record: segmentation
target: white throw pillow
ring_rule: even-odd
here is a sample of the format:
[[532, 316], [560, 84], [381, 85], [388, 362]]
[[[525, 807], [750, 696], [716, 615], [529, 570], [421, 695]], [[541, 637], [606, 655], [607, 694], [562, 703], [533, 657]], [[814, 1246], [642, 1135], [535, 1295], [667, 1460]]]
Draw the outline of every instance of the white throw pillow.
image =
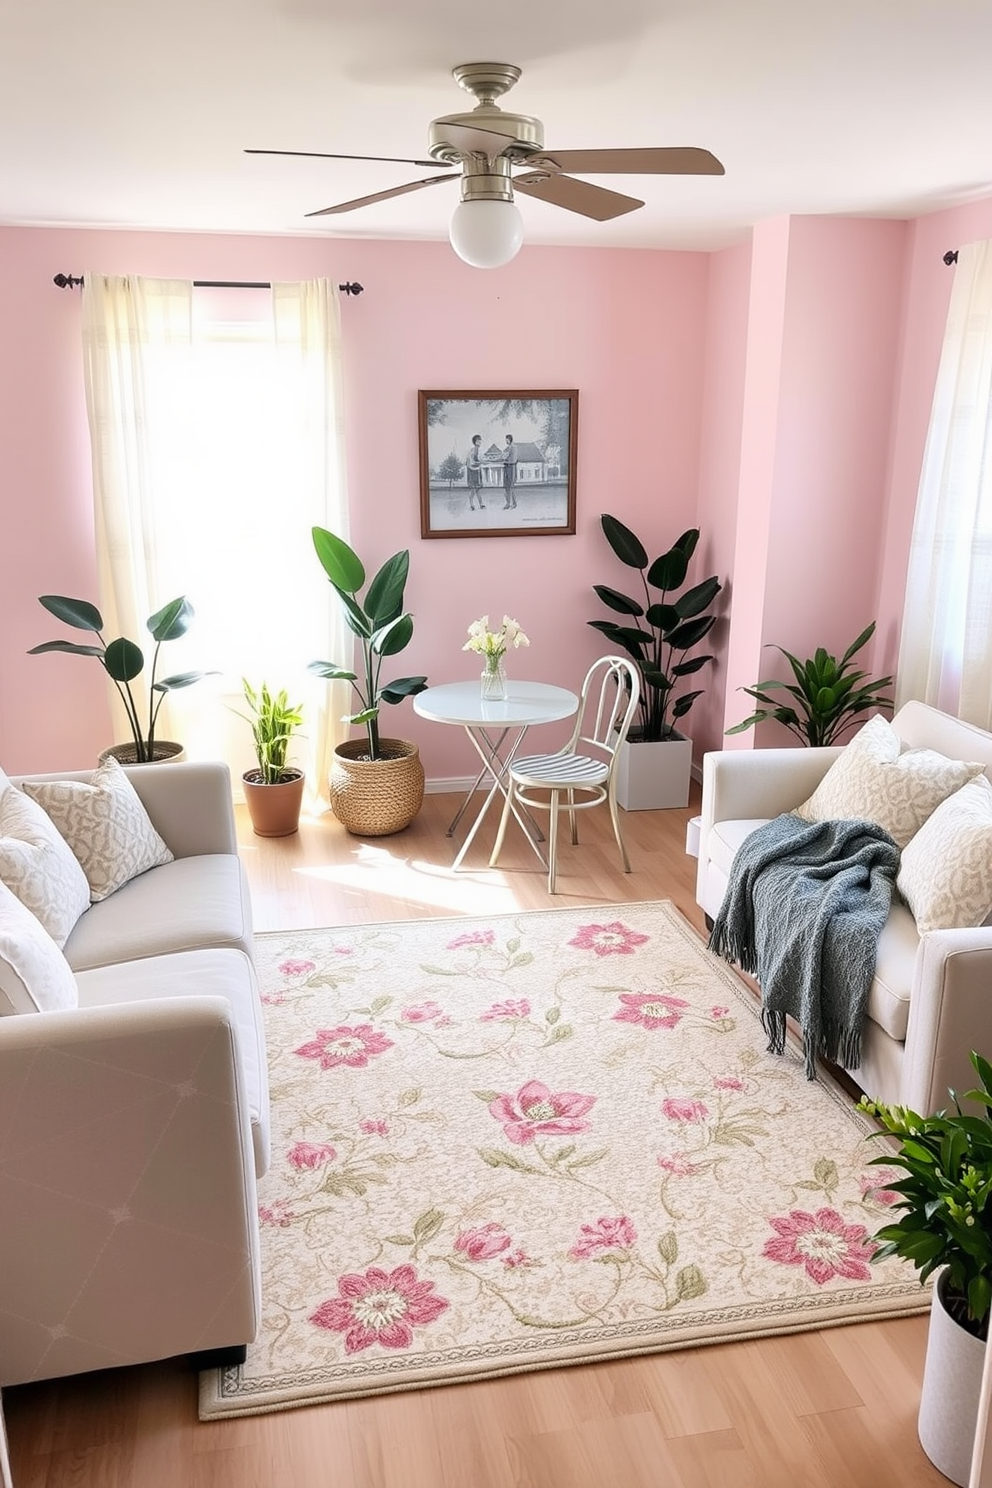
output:
[[0, 879], [41, 923], [60, 949], [77, 921], [90, 904], [90, 891], [84, 872], [69, 846], [41, 807], [9, 783], [0, 794]]
[[77, 984], [64, 955], [40, 922], [4, 884], [0, 883], [0, 1015], [68, 1009], [78, 1005]]
[[866, 819], [886, 830], [901, 849], [905, 847], [940, 803], [984, 770], [984, 764], [953, 760], [927, 748], [902, 749], [898, 735], [884, 718], [878, 715], [870, 719], [846, 746], [812, 795], [792, 813], [811, 823], [839, 819]]
[[896, 885], [913, 914], [919, 933], [941, 929], [974, 928], [983, 924], [992, 912], [992, 786], [984, 775], [975, 778], [939, 805], [903, 852]]
[[137, 875], [173, 860], [173, 854], [152, 824], [146, 810], [123, 768], [110, 756], [92, 774], [90, 782], [24, 782], [24, 789], [49, 815], [78, 858], [89, 884], [89, 896], [94, 903], [105, 899]]

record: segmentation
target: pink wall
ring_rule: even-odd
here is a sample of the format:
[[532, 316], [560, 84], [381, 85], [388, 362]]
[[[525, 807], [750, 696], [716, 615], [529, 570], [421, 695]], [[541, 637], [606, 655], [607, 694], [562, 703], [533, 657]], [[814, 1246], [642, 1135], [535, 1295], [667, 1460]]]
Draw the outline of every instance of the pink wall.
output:
[[[601, 511], [613, 511], [658, 551], [695, 520], [707, 258], [696, 254], [526, 248], [508, 268], [488, 276], [459, 263], [447, 245], [0, 228], [0, 324], [4, 329], [0, 353], [0, 479], [6, 514], [0, 638], [0, 759], [8, 771], [85, 766], [108, 740], [106, 702], [96, 664], [58, 656], [26, 657], [26, 649], [50, 633], [36, 595], [56, 591], [96, 598], [89, 458], [80, 370], [78, 293], [52, 287], [53, 273], [95, 270], [204, 278], [290, 279], [325, 274], [362, 281], [366, 293], [342, 303], [352, 540], [370, 567], [404, 546], [413, 558], [407, 596], [418, 626], [403, 668], [424, 671], [434, 682], [473, 675], [475, 659], [460, 651], [468, 624], [482, 612], [514, 614], [530, 636], [531, 648], [512, 654], [516, 675], [577, 685], [602, 643], [585, 622], [602, 614], [591, 584], [620, 581], [598, 523]], [[417, 443], [417, 390], [455, 387], [470, 389], [579, 388], [578, 516], [576, 536], [472, 540], [420, 539]], [[387, 715], [390, 730], [419, 740], [431, 778], [466, 775], [474, 759], [462, 734], [421, 723], [406, 702]], [[300, 556], [316, 583], [325, 583], [303, 533]]]

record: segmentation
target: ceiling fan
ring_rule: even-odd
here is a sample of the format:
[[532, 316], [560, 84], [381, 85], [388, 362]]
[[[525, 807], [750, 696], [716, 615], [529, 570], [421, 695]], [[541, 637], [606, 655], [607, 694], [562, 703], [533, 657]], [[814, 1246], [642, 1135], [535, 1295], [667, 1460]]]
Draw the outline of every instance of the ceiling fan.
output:
[[427, 167], [460, 165], [462, 173], [434, 175], [308, 213], [312, 217], [344, 213], [458, 178], [462, 196], [449, 228], [452, 245], [462, 259], [476, 267], [497, 267], [511, 260], [523, 242], [523, 224], [513, 198], [516, 191], [598, 221], [607, 221], [645, 205], [641, 200], [579, 179], [569, 174], [675, 174], [724, 175], [724, 165], [706, 149], [691, 147], [545, 150], [543, 124], [537, 118], [503, 111], [496, 102], [521, 77], [521, 69], [509, 63], [475, 62], [453, 68], [453, 78], [478, 101], [472, 112], [446, 115], [431, 122], [426, 160], [286, 150], [248, 150], [244, 153], [378, 161]]

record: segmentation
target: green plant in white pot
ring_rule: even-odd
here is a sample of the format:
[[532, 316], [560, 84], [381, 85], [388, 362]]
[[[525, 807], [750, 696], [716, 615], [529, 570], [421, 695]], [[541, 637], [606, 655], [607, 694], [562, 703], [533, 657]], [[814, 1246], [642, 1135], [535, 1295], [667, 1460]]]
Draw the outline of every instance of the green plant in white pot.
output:
[[[954, 1110], [922, 1116], [904, 1107], [864, 1099], [860, 1104], [899, 1144], [898, 1151], [874, 1158], [874, 1164], [900, 1166], [906, 1174], [897, 1181], [886, 1180], [885, 1189], [895, 1196], [892, 1218], [876, 1232], [876, 1261], [897, 1253], [919, 1269], [921, 1282], [936, 1276], [919, 1420], [920, 1441], [931, 1460], [953, 1482], [966, 1485], [977, 1421], [980, 1384], [992, 1309], [992, 1065], [973, 1051], [970, 1058], [982, 1084], [959, 1098], [951, 1091]], [[962, 1108], [962, 1100], [977, 1106], [980, 1114]]]
[[243, 687], [248, 713], [239, 713], [251, 726], [257, 767], [243, 773], [242, 778], [247, 803], [255, 834], [266, 837], [291, 835], [298, 830], [304, 783], [303, 771], [287, 762], [287, 756], [292, 737], [303, 721], [302, 705], [289, 703], [288, 690], [272, 691], [264, 681], [257, 689], [244, 678]]
[[103, 635], [104, 621], [99, 609], [87, 601], [55, 595], [42, 595], [38, 600], [46, 610], [68, 625], [96, 636], [97, 643], [84, 644], [61, 639], [49, 641], [30, 648], [28, 655], [56, 652], [97, 658], [116, 688], [122, 702], [132, 737], [132, 744], [115, 746], [110, 751], [123, 763], [145, 763], [174, 757], [182, 752], [182, 745], [156, 739], [156, 726], [160, 708], [167, 692], [187, 687], [200, 680], [206, 674], [200, 671], [190, 671], [161, 678], [156, 675], [161, 646], [185, 634], [194, 616], [193, 607], [185, 597], [176, 598], [150, 616], [145, 625], [154, 642], [147, 688], [147, 705], [141, 710], [131, 684], [141, 677], [145, 666], [144, 652], [133, 640], [122, 637], [105, 642]]
[[633, 659], [640, 673], [641, 691], [635, 723], [621, 752], [617, 780], [617, 798], [627, 810], [687, 805], [693, 745], [676, 727], [703, 692], [684, 683], [715, 659], [711, 654], [687, 655], [708, 635], [718, 617], [708, 610], [723, 586], [715, 574], [686, 588], [689, 565], [701, 536], [698, 528], [687, 529], [668, 550], [652, 560], [640, 539], [617, 518], [605, 513], [600, 517], [604, 534], [617, 559], [640, 574], [641, 594], [635, 597], [602, 583], [592, 586], [599, 599], [624, 621], [597, 619], [587, 623]]
[[391, 556], [368, 583], [364, 564], [346, 541], [323, 527], [313, 527], [312, 536], [318, 558], [342, 606], [348, 627], [356, 639], [361, 658], [360, 670], [343, 662], [313, 661], [308, 670], [328, 680], [349, 681], [362, 706], [344, 721], [366, 729], [366, 740], [350, 740], [337, 746], [330, 784], [332, 809], [348, 830], [363, 836], [387, 835], [407, 827], [414, 818], [423, 800], [424, 774], [417, 745], [408, 740], [380, 737], [379, 718], [382, 703], [396, 704], [427, 689], [426, 675], [405, 676], [382, 682], [382, 662], [405, 649], [413, 637], [413, 616], [404, 609], [404, 593], [409, 570], [409, 552], [405, 550]]

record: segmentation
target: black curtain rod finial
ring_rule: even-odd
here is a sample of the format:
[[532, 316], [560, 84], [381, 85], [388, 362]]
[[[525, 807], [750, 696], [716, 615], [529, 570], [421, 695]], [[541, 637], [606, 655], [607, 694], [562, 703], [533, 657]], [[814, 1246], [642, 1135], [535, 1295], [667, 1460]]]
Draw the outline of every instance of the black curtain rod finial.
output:
[[[271, 283], [267, 281], [193, 281], [194, 287], [243, 288], [271, 288]], [[83, 286], [83, 277], [58, 273], [53, 278], [53, 284], [62, 289]], [[348, 296], [359, 296], [363, 291], [364, 285], [355, 281], [338, 284], [339, 291]]]

